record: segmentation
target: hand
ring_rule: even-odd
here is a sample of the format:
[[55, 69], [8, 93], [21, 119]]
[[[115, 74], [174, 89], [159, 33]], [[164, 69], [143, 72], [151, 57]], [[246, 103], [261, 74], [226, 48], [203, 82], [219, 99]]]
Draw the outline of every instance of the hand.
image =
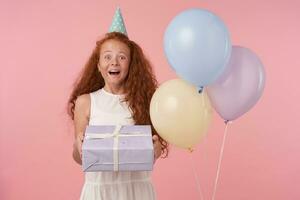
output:
[[161, 144], [157, 135], [155, 135], [151, 138], [153, 139], [154, 155], [154, 164], [156, 160], [160, 157], [162, 152], [162, 148]]
[[76, 150], [79, 154], [81, 160], [82, 158], [82, 150], [83, 136], [79, 136], [77, 137], [76, 137], [73, 144], [73, 148], [76, 149]]

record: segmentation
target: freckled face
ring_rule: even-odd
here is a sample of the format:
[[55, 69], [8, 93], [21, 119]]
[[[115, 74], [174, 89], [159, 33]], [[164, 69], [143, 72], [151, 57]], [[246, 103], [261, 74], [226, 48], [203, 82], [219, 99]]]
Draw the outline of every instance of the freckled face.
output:
[[100, 51], [100, 57], [98, 65], [98, 68], [105, 81], [105, 84], [114, 87], [121, 87], [128, 73], [130, 61], [130, 50], [128, 46], [120, 41], [111, 39], [112, 40], [108, 40], [102, 44]]

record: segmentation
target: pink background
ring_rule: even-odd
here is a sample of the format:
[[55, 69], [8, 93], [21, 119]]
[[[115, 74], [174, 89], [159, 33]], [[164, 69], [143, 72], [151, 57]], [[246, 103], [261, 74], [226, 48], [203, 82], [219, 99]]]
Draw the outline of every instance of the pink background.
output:
[[[189, 0], [141, 1], [137, 0], [117, 1], [80, 1], [76, 0], [32, 1], [0, 0], [0, 25], [1, 29], [0, 46], [0, 165], [0, 200], [33, 199], [78, 199], [83, 182], [83, 176], [80, 166], [74, 163], [71, 156], [73, 135], [72, 126], [66, 115], [65, 107], [73, 82], [94, 47], [96, 39], [107, 31], [117, 4], [121, 7], [129, 36], [141, 45], [154, 65], [158, 80], [162, 82], [176, 77], [168, 65], [163, 50], [163, 36], [166, 26], [174, 16], [185, 9], [195, 7], [209, 9], [222, 18], [230, 31], [233, 43], [250, 48], [259, 55], [265, 66], [267, 78], [265, 90], [261, 99], [253, 109], [230, 125], [224, 155], [216, 200], [280, 200], [284, 199], [293, 200], [300, 199], [300, 141], [299, 115], [300, 107], [299, 71], [300, 2], [296, 0], [278, 0], [274, 1], [244, 0], [209, 1]], [[224, 128], [222, 121], [215, 112], [215, 119], [206, 139], [190, 154], [182, 150], [173, 148], [168, 159], [158, 161], [152, 176], [159, 200], [199, 199], [192, 170], [191, 157], [194, 161], [205, 199], [211, 198], [218, 157]]]

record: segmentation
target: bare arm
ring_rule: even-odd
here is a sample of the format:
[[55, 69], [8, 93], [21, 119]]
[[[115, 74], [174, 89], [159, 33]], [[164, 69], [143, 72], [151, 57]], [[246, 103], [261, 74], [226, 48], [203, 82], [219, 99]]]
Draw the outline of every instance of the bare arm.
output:
[[73, 158], [77, 163], [81, 165], [82, 161], [81, 157], [82, 153], [81, 147], [82, 149], [83, 136], [86, 126], [88, 125], [90, 112], [90, 96], [89, 94], [85, 94], [78, 97], [75, 103], [74, 116], [74, 122], [75, 136], [73, 146]]

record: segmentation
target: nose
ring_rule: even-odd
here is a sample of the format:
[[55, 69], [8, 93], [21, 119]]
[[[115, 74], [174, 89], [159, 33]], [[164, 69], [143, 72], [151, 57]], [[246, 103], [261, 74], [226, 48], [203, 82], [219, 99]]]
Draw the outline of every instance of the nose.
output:
[[112, 58], [110, 65], [111, 64], [113, 66], [115, 66], [119, 64], [117, 57], [116, 57]]

